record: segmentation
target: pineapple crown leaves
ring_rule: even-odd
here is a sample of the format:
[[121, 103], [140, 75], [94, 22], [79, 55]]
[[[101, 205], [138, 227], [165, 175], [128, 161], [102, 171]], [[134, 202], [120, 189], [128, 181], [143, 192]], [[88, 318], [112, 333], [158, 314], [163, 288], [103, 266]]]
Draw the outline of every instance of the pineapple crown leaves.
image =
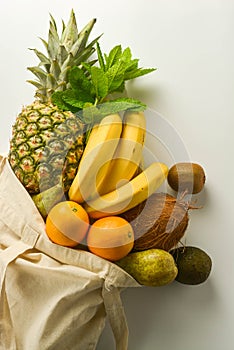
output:
[[[44, 102], [50, 99], [53, 92], [58, 90], [61, 91], [65, 90], [68, 86], [68, 72], [71, 67], [76, 66], [80, 66], [81, 62], [87, 61], [94, 52], [95, 50], [95, 45], [100, 36], [99, 36], [89, 43], [88, 42], [89, 36], [97, 19], [92, 19], [79, 33], [74, 12], [72, 9], [67, 26], [62, 20], [62, 32], [61, 37], [59, 37], [56, 23], [52, 15], [50, 15], [50, 24], [48, 36], [48, 41], [40, 38], [47, 51], [47, 55], [41, 52], [36, 49], [32, 49], [40, 61], [37, 67], [28, 67], [28, 70], [32, 72], [38, 80], [28, 80], [28, 82], [34, 85], [37, 90], [35, 95]], [[93, 64], [97, 61], [91, 61], [90, 64]]]
[[140, 101], [131, 98], [121, 97], [113, 100], [109, 100], [109, 95], [118, 92], [122, 93], [125, 89], [125, 83], [127, 80], [134, 79], [156, 70], [153, 68], [148, 68], [144, 69], [138, 67], [139, 59], [132, 59], [132, 54], [129, 47], [123, 50], [120, 44], [116, 46], [107, 54], [102, 53], [99, 43], [97, 41], [96, 46], [96, 50], [98, 58], [98, 65], [94, 65], [87, 62], [82, 62], [82, 67], [73, 67], [70, 71], [68, 77], [70, 85], [68, 89], [62, 92], [57, 90], [52, 96], [52, 102], [58, 106], [61, 110], [69, 110], [74, 113], [78, 113], [81, 118], [86, 122], [90, 123], [95, 117], [95, 122], [101, 119], [106, 115], [123, 111], [129, 109], [137, 111], [146, 109], [146, 105]]

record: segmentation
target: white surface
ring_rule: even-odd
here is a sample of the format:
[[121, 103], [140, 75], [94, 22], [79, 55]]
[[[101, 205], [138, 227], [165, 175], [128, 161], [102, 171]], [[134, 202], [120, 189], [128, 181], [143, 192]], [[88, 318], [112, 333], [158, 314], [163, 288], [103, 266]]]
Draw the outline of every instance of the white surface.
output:
[[[116, 44], [121, 43], [124, 47], [131, 46], [134, 57], [139, 57], [142, 65], [146, 67], [159, 67], [158, 71], [128, 85], [129, 94], [142, 99], [153, 109], [159, 112], [177, 130], [192, 160], [202, 164], [206, 170], [207, 180], [204, 196], [204, 209], [190, 213], [191, 220], [187, 234], [187, 243], [201, 247], [209, 253], [213, 261], [212, 274], [206, 283], [196, 287], [186, 286], [176, 283], [160, 288], [146, 288], [124, 291], [122, 297], [126, 312], [130, 331], [129, 350], [182, 350], [233, 349], [234, 336], [232, 328], [234, 321], [234, 287], [233, 274], [234, 268], [233, 247], [234, 243], [233, 206], [233, 148], [234, 77], [233, 20], [234, 2], [230, 0], [135, 0], [63, 1], [48, 0], [34, 1], [1, 1], [0, 24], [0, 42], [1, 54], [0, 63], [1, 91], [0, 141], [0, 152], [7, 151], [11, 126], [22, 105], [30, 102], [33, 98], [33, 88], [24, 81], [32, 76], [25, 68], [38, 62], [27, 47], [40, 47], [39, 36], [45, 37], [48, 27], [49, 12], [57, 19], [63, 18], [67, 20], [72, 6], [76, 13], [81, 27], [93, 17], [98, 19], [93, 35], [105, 32], [101, 42], [104, 50], [108, 50]], [[109, 350], [113, 348], [112, 336], [108, 324], [99, 342], [98, 350]]]

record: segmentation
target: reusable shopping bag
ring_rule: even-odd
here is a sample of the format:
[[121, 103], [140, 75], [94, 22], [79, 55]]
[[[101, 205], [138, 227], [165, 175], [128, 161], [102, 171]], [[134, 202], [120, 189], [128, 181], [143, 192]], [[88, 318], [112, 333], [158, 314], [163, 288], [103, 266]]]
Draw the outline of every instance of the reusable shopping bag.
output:
[[114, 336], [117, 350], [126, 350], [128, 346], [128, 327], [120, 294], [123, 288], [140, 286], [134, 279], [115, 264], [98, 257], [87, 251], [68, 248], [54, 244], [50, 241], [45, 232], [45, 224], [29, 194], [18, 180], [12, 171], [6, 157], [0, 156], [0, 350], [91, 350], [95, 349], [108, 317]]

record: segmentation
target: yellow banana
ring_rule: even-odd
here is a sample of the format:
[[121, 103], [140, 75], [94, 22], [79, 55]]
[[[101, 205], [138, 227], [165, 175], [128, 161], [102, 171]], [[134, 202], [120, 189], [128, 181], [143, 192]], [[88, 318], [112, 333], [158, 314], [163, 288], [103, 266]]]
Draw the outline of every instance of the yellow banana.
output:
[[81, 203], [86, 200], [95, 195], [96, 191], [96, 177], [98, 172], [102, 165], [109, 161], [113, 156], [118, 144], [122, 129], [122, 120], [118, 114], [114, 114], [104, 117], [102, 120], [91, 132], [83, 155], [80, 162], [76, 176], [73, 181], [68, 193], [69, 199]]
[[115, 190], [97, 198], [87, 202], [88, 203], [84, 203], [84, 207], [90, 217], [96, 219], [111, 215], [117, 215], [122, 213], [134, 207], [145, 200], [160, 187], [166, 178], [168, 173], [168, 167], [163, 163], [157, 162], [152, 163], [152, 164], [126, 184], [120, 187]]
[[80, 163], [82, 162], [82, 158], [84, 159], [89, 152], [98, 144], [98, 136], [97, 138], [99, 124], [94, 124], [91, 131], [90, 130], [90, 135], [89, 135], [87, 143], [83, 152], [82, 157], [80, 161]]
[[129, 111], [125, 112], [123, 122], [123, 127], [120, 140], [117, 148], [113, 158], [108, 165], [104, 165], [106, 173], [101, 169], [97, 176], [97, 190], [100, 195], [108, 193], [114, 190], [123, 184], [132, 179], [142, 159], [142, 153], [146, 130], [146, 122], [145, 118], [144, 113], [140, 112], [133, 112]]

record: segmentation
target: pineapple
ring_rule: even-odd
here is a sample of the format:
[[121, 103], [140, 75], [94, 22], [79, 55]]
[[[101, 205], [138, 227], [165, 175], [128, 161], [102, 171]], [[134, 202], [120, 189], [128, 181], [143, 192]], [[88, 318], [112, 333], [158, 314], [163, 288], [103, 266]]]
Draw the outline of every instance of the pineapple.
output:
[[36, 76], [36, 80], [30, 80], [28, 81], [36, 87], [35, 101], [30, 105], [24, 107], [18, 116], [13, 127], [12, 136], [10, 143], [9, 162], [14, 172], [23, 185], [32, 196], [50, 188], [62, 182], [65, 192], [69, 189], [70, 185], [76, 174], [78, 164], [83, 152], [85, 145], [85, 124], [75, 115], [69, 111], [62, 111], [56, 106], [52, 104], [51, 99], [53, 92], [58, 91], [64, 91], [68, 86], [68, 71], [73, 66], [78, 66], [83, 62], [88, 60], [95, 50], [94, 46], [99, 38], [94, 39], [91, 43], [87, 44], [89, 36], [96, 19], [91, 20], [78, 34], [77, 24], [73, 9], [67, 25], [62, 22], [62, 34], [59, 38], [56, 22], [51, 15], [48, 41], [41, 39], [46, 48], [48, 54], [47, 56], [35, 49], [33, 49], [40, 61], [39, 66], [27, 68]]

